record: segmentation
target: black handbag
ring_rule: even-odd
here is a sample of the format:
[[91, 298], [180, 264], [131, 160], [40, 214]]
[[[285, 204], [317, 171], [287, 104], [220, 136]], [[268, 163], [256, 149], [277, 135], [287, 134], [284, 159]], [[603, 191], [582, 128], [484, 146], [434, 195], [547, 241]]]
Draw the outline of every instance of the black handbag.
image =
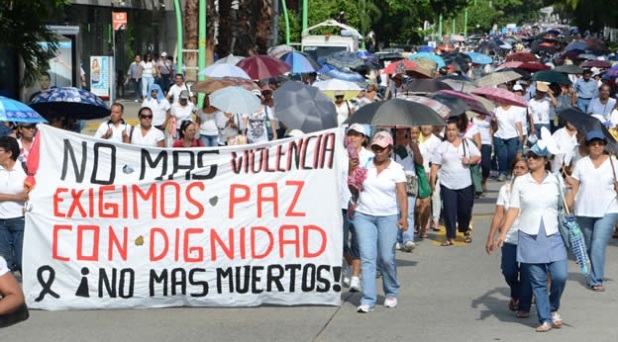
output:
[[26, 320], [29, 318], [29, 311], [25, 303], [16, 310], [11, 313], [3, 315], [0, 315], [0, 328], [8, 327]]

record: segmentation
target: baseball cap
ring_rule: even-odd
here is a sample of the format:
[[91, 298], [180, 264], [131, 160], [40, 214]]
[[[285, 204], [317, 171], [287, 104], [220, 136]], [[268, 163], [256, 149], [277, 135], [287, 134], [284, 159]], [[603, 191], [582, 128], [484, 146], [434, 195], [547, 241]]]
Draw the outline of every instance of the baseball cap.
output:
[[187, 90], [182, 90], [179, 95], [179, 99], [183, 99], [188, 100], [189, 98], [189, 94]]
[[549, 91], [549, 87], [547, 83], [538, 81], [536, 83], [536, 90], [545, 93]]
[[586, 134], [586, 141], [589, 142], [595, 139], [599, 139], [605, 141], [606, 141], [606, 139], [604, 135], [601, 131], [596, 130], [592, 130]]
[[344, 96], [345, 94], [345, 92], [343, 91], [335, 91], [334, 94], [334, 96]]
[[355, 124], [350, 125], [346, 131], [346, 133], [348, 133], [352, 131], [368, 136], [367, 131], [367, 130], [363, 125], [358, 123], [353, 123]]
[[377, 145], [378, 146], [384, 148], [393, 145], [393, 139], [391, 135], [388, 132], [384, 131], [380, 131], [375, 134], [372, 140], [371, 146]]
[[162, 57], [166, 57], [167, 55], [167, 53], [165, 52], [161, 52], [160, 56]]
[[523, 87], [519, 84], [515, 84], [512, 89], [513, 89], [513, 92], [518, 91], [522, 91], [522, 92], [524, 91]]

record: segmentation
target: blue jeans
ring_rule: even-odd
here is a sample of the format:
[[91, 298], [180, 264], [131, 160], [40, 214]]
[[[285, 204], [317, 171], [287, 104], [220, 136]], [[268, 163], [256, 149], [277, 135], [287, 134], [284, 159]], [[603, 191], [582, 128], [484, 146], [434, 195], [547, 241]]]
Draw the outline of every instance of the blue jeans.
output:
[[397, 240], [402, 246], [409, 241], [414, 243], [414, 218], [415, 214], [416, 196], [412, 197], [408, 197], [408, 211], [407, 215], [408, 217], [409, 229], [404, 232], [402, 230], [398, 230]]
[[25, 221], [23, 215], [22, 217], [18, 217], [6, 219], [0, 219], [0, 255], [4, 257], [10, 270], [14, 271], [22, 269], [22, 261], [23, 241]]
[[383, 289], [386, 297], [397, 297], [400, 286], [397, 277], [395, 250], [398, 229], [397, 225], [398, 219], [398, 215], [381, 216], [374, 216], [356, 212], [354, 218], [355, 230], [358, 240], [360, 249], [363, 295], [361, 300], [361, 304], [366, 304], [374, 308], [377, 298], [376, 289], [376, 272], [377, 266], [382, 271], [382, 277]]
[[596, 218], [590, 217], [577, 217], [578, 222], [584, 235], [587, 251], [591, 264], [591, 274], [589, 280], [589, 286], [603, 285], [605, 264], [606, 248], [609, 240], [612, 233], [618, 217], [618, 213], [611, 214], [607, 214], [603, 217]]
[[576, 105], [582, 112], [586, 113], [588, 108], [591, 101], [591, 99], [582, 99], [578, 98], [577, 101]]
[[[567, 259], [546, 264], [533, 264], [523, 263], [521, 264], [523, 272], [529, 277], [536, 302], [538, 319], [541, 324], [545, 322], [552, 322], [551, 313], [559, 310], [561, 297], [564, 290], [568, 274], [567, 265]], [[551, 287], [548, 295], [547, 282], [547, 274], [549, 273], [551, 277]]]
[[200, 138], [203, 143], [205, 147], [214, 147], [218, 146], [218, 135], [200, 135]]
[[458, 228], [460, 232], [464, 233], [468, 231], [470, 222], [472, 217], [472, 212], [474, 200], [474, 187], [473, 184], [463, 189], [453, 190], [441, 185], [440, 188], [443, 206], [443, 214], [446, 230], [446, 238], [450, 240], [454, 240], [456, 236], [456, 228]]
[[143, 97], [147, 97], [147, 94], [149, 94], [149, 90], [151, 85], [154, 84], [154, 77], [151, 76], [141, 77], [141, 83], [142, 95]]
[[492, 152], [492, 145], [488, 144], [483, 144], [481, 147], [481, 163], [482, 177], [485, 178], [489, 177], [490, 173], [491, 166]]
[[141, 81], [140, 80], [132, 79], [134, 90], [134, 95], [136, 100], [141, 101], [142, 99], [141, 85]]
[[519, 300], [519, 311], [530, 312], [532, 296], [532, 289], [530, 283], [530, 281], [525, 273], [521, 272], [521, 266], [517, 261], [517, 244], [505, 243], [501, 249], [502, 253], [501, 260], [501, 270], [506, 282], [509, 286], [510, 290], [510, 297]]
[[356, 260], [360, 259], [360, 255], [357, 236], [356, 237], [355, 229], [353, 221], [348, 218], [348, 209], [342, 209], [343, 221], [343, 246], [344, 254], [349, 254], [351, 258]]
[[517, 148], [518, 144], [518, 138], [504, 139], [494, 137], [495, 154], [497, 155], [498, 161], [498, 172], [505, 175], [509, 172], [510, 166], [511, 166], [516, 155]]

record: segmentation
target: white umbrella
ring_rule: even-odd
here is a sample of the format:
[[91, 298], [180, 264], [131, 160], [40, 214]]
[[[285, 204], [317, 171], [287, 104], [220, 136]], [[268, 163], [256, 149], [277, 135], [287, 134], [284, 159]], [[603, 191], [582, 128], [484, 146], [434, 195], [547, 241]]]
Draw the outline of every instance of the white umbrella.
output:
[[237, 56], [233, 56], [235, 55], [231, 54], [227, 56], [219, 59], [212, 65], [221, 64], [230, 64], [235, 65], [240, 61], [246, 57]]
[[359, 91], [363, 89], [356, 83], [333, 78], [328, 80], [314, 83], [313, 86], [323, 91]]
[[234, 114], [248, 114], [253, 113], [260, 109], [261, 102], [257, 96], [252, 92], [238, 86], [229, 86], [215, 91], [209, 95], [210, 104], [214, 107], [224, 112]]
[[210, 77], [234, 77], [246, 79], [251, 79], [249, 75], [242, 69], [234, 65], [230, 64], [214, 64], [199, 72], [199, 75], [202, 75]]

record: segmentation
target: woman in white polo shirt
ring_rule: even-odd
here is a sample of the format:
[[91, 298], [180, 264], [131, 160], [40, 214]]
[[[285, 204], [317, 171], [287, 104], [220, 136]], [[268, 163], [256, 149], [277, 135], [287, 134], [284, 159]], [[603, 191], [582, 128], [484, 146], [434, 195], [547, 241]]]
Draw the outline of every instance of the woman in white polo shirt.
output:
[[436, 181], [439, 173], [441, 198], [443, 203], [443, 212], [446, 229], [446, 240], [440, 245], [445, 246], [453, 245], [456, 235], [456, 227], [465, 234], [465, 242], [471, 242], [469, 226], [472, 215], [472, 210], [474, 199], [474, 188], [471, 177], [470, 166], [474, 165], [480, 161], [480, 152], [474, 143], [467, 141], [458, 136], [457, 118], [450, 118], [446, 128], [446, 140], [439, 145], [432, 158], [430, 185], [433, 191], [437, 186]]
[[408, 227], [407, 214], [399, 218], [399, 212], [407, 213], [406, 176], [401, 165], [391, 160], [390, 156], [393, 150], [393, 140], [389, 132], [379, 131], [372, 140], [371, 149], [374, 154], [372, 162], [367, 165], [367, 175], [362, 184], [363, 188], [360, 192], [352, 191], [353, 195], [358, 194], [358, 202], [354, 215], [354, 223], [360, 249], [363, 295], [360, 306], [356, 310], [360, 313], [366, 313], [373, 310], [377, 299], [376, 290], [376, 272], [378, 263], [382, 274], [382, 280], [385, 296], [384, 307], [393, 308], [397, 305], [397, 298], [400, 286], [397, 276], [395, 252], [398, 230], [406, 231]]
[[516, 156], [517, 148], [520, 141], [523, 141], [523, 130], [521, 112], [519, 107], [508, 105], [502, 105], [494, 108], [494, 119], [497, 123], [498, 129], [494, 134], [494, 152], [498, 158], [498, 181], [504, 181], [509, 173], [509, 168]]
[[[563, 323], [558, 311], [562, 294], [564, 290], [568, 274], [567, 269], [567, 251], [558, 227], [558, 212], [561, 200], [560, 189], [563, 185], [561, 178], [547, 171], [546, 167], [549, 151], [545, 148], [541, 148], [537, 142], [527, 153], [527, 159], [530, 172], [516, 179], [511, 190], [510, 207], [507, 212], [505, 222], [501, 229], [499, 238], [495, 247], [502, 247], [506, 239], [506, 235], [517, 218], [519, 218], [519, 225], [517, 255], [517, 260], [521, 265], [522, 270], [531, 282], [532, 288], [536, 301], [538, 320], [541, 325], [536, 328], [537, 332], [545, 332], [553, 328], [560, 328]], [[548, 273], [551, 277], [551, 284], [548, 290]]]
[[131, 144], [155, 147], [165, 147], [165, 137], [162, 131], [156, 128], [152, 125], [153, 113], [151, 109], [147, 107], [141, 107], [138, 113], [139, 124], [134, 127], [131, 134]]
[[19, 284], [8, 268], [5, 259], [0, 256], [0, 316], [12, 313], [20, 307], [25, 301], [23, 292]]
[[574, 202], [574, 211], [581, 229], [584, 235], [589, 257], [591, 264], [591, 274], [588, 281], [592, 290], [596, 292], [603, 292], [605, 289], [603, 285], [605, 262], [605, 254], [607, 245], [615, 224], [618, 219], [618, 202], [617, 198], [618, 190], [616, 183], [618, 163], [616, 158], [605, 153], [605, 148], [607, 141], [602, 132], [598, 131], [590, 131], [586, 137], [586, 144], [589, 151], [588, 156], [581, 159], [576, 163], [572, 176], [567, 178], [568, 183], [572, 186], [572, 190], [567, 196], [567, 201], [571, 207]]

